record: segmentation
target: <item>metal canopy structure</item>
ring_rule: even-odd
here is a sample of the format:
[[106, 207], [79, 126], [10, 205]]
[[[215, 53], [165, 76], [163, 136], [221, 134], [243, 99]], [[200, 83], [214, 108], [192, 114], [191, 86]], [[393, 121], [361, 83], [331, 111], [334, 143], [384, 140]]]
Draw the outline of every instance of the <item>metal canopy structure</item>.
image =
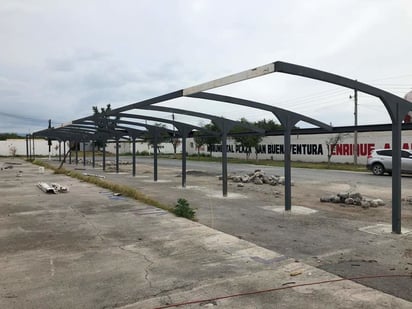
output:
[[[290, 149], [290, 136], [293, 128], [300, 120], [316, 126], [321, 130], [335, 132], [335, 128], [314, 119], [294, 112], [258, 102], [206, 92], [209, 90], [276, 72], [294, 75], [329, 83], [355, 90], [377, 97], [381, 100], [388, 112], [392, 121], [392, 139], [393, 159], [392, 182], [392, 232], [401, 234], [401, 137], [402, 121], [405, 114], [412, 109], [411, 103], [393, 94], [355, 80], [311, 68], [285, 62], [278, 61], [191, 87], [183, 89], [114, 109], [109, 111], [100, 122], [104, 124], [104, 130], [97, 125], [99, 118], [95, 115], [76, 120], [69, 124], [60, 128], [53, 128], [37, 132], [32, 135], [66, 141], [68, 140], [87, 141], [97, 138], [114, 139], [117, 143], [121, 137], [129, 137], [135, 142], [136, 138], [149, 134], [153, 137], [156, 145], [154, 148], [156, 172], [155, 181], [157, 180], [157, 146], [156, 142], [160, 129], [137, 122], [136, 119], [154, 120], [159, 122], [172, 124], [178, 131], [183, 140], [182, 147], [183, 152], [182, 169], [182, 187], [186, 182], [186, 146], [185, 140], [191, 131], [199, 128], [188, 123], [171, 121], [163, 116], [155, 117], [140, 115], [141, 111], [152, 111], [172, 113], [209, 119], [215, 122], [219, 128], [222, 141], [222, 159], [223, 195], [227, 196], [227, 158], [226, 139], [233, 126], [242, 124], [235, 121], [209, 114], [203, 114], [187, 109], [180, 109], [164, 106], [157, 106], [156, 104], [183, 97], [187, 97], [199, 100], [209, 100], [248, 107], [271, 112], [280, 122], [284, 128], [284, 149]], [[285, 151], [284, 155], [285, 165], [285, 210], [291, 210], [291, 164], [290, 151]], [[251, 128], [250, 134], [268, 134], [255, 128]], [[145, 130], [136, 129], [135, 127], [145, 127]], [[133, 143], [133, 159], [135, 156], [135, 149]], [[133, 110], [136, 114], [129, 113]], [[126, 118], [133, 120], [124, 120]]]

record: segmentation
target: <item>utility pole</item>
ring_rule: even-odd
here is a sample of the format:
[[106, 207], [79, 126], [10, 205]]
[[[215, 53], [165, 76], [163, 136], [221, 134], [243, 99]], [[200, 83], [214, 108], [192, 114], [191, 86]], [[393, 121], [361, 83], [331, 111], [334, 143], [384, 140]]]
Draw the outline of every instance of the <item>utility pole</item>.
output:
[[[355, 128], [354, 133], [354, 148], [353, 152], [354, 156], [354, 163], [355, 167], [357, 165], [358, 153], [358, 133], [356, 128], [358, 125], [358, 96], [357, 89], [354, 89], [354, 97], [353, 95], [354, 103], [354, 124]], [[350, 94], [349, 98], [352, 99], [352, 97]]]

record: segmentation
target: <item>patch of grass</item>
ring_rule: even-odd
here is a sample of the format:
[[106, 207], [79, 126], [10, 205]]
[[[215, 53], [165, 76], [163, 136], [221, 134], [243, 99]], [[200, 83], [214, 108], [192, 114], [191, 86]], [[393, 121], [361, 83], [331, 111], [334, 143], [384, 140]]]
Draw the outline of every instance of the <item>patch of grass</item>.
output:
[[177, 202], [173, 211], [175, 215], [179, 217], [183, 217], [188, 219], [193, 220], [195, 219], [195, 210], [192, 208], [190, 206], [187, 200], [182, 198], [179, 198]]
[[102, 178], [98, 178], [93, 176], [88, 176], [76, 171], [71, 171], [64, 168], [58, 168], [43, 161], [39, 160], [35, 160], [31, 163], [53, 170], [55, 174], [63, 174], [70, 177], [78, 179], [85, 182], [93, 184], [102, 188], [107, 189], [111, 191], [136, 200], [144, 203], [148, 205], [154, 206], [170, 212], [174, 212], [172, 208], [165, 205], [147, 196], [133, 188], [128, 186], [115, 183], [106, 180]]
[[[355, 166], [354, 164], [344, 163], [330, 163], [329, 166], [327, 162], [310, 162], [292, 161], [290, 165], [294, 168], [300, 168], [321, 169], [342, 170], [360, 172], [367, 172], [366, 166], [362, 164]], [[257, 161], [253, 159], [245, 160], [247, 159], [232, 158], [228, 158], [228, 163], [241, 164], [253, 164], [258, 165], [269, 166], [284, 167], [284, 161], [279, 161], [263, 159], [260, 159]], [[198, 161], [221, 162], [221, 158], [217, 157], [210, 157], [206, 156], [200, 157], [195, 156], [191, 156], [186, 158], [189, 160]]]

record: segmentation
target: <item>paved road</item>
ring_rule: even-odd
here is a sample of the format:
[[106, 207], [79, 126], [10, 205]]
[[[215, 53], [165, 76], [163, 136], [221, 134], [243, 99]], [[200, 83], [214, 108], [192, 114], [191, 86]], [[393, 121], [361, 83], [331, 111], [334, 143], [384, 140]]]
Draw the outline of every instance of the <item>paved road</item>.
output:
[[[391, 177], [387, 176], [375, 176], [370, 172], [357, 172], [315, 169], [299, 168], [292, 168], [292, 179], [299, 181], [309, 181], [315, 179], [332, 179], [337, 182], [345, 182], [362, 183], [368, 185], [373, 185], [379, 187], [391, 187], [392, 183]], [[232, 164], [228, 163], [228, 173], [237, 173], [235, 174], [248, 173], [253, 169], [262, 168], [267, 174], [282, 175], [284, 174], [283, 167], [274, 167], [251, 164]], [[193, 161], [187, 160], [187, 169], [201, 170], [218, 175], [221, 174], [221, 164], [217, 162], [211, 162]], [[163, 167], [180, 168], [182, 163], [178, 160], [168, 159], [159, 159], [159, 167]], [[412, 176], [402, 176], [402, 185], [408, 186], [412, 185]], [[153, 159], [148, 157], [138, 157], [138, 163], [148, 164], [148, 165], [152, 164]]]

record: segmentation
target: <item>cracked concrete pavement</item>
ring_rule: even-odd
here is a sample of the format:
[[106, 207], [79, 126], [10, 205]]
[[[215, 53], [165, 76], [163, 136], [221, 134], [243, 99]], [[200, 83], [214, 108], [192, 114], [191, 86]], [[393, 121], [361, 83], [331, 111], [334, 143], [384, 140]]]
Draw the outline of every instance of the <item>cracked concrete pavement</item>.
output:
[[[412, 304], [407, 301], [337, 276], [278, 252], [260, 247], [251, 242], [215, 230], [199, 223], [176, 217], [167, 212], [121, 196], [114, 196], [110, 191], [61, 175], [57, 175], [46, 169], [45, 173], [39, 173], [38, 167], [22, 160], [1, 158], [0, 165], [13, 163], [13, 168], [0, 171], [0, 265], [1, 269], [0, 292], [0, 308], [159, 308], [190, 302], [181, 308], [217, 307], [223, 308], [412, 308]], [[61, 183], [69, 188], [69, 193], [45, 194], [36, 187], [38, 181]], [[168, 195], [164, 188], [158, 195]], [[109, 179], [115, 180], [110, 174], [105, 174]]]

